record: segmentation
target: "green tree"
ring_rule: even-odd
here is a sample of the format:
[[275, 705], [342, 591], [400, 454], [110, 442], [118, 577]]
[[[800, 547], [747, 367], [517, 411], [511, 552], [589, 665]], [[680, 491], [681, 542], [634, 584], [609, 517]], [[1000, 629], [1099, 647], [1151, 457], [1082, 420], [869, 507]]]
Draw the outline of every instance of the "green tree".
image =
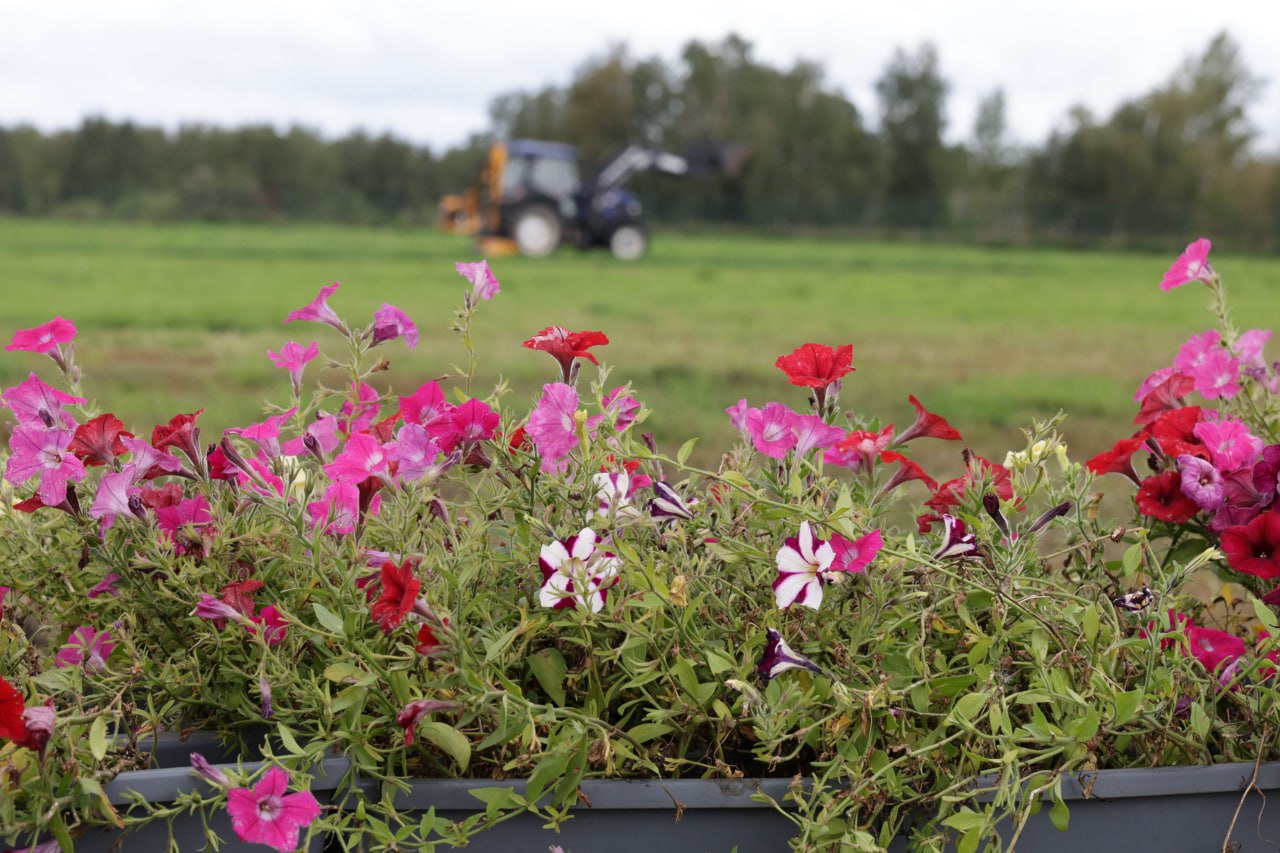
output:
[[941, 225], [946, 218], [945, 150], [942, 137], [945, 126], [945, 100], [948, 87], [939, 70], [937, 52], [931, 43], [923, 43], [914, 54], [898, 49], [876, 85], [881, 107], [880, 135], [885, 161], [884, 205], [886, 221], [892, 225], [925, 227]]

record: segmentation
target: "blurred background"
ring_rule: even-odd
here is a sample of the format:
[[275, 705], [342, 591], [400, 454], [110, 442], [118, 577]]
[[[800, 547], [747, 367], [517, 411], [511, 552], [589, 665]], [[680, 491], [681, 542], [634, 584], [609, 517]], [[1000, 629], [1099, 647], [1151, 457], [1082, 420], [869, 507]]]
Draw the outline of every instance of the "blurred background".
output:
[[[702, 434], [705, 462], [731, 438], [722, 410], [741, 397], [804, 404], [771, 362], [805, 341], [854, 344], [856, 373], [846, 384], [846, 408], [909, 422], [909, 392], [949, 418], [981, 452], [1002, 457], [1029, 419], [1068, 410], [1067, 438], [1083, 459], [1131, 431], [1132, 390], [1191, 334], [1210, 326], [1203, 293], [1157, 291], [1161, 273], [1192, 238], [1209, 236], [1244, 326], [1273, 324], [1280, 296], [1280, 84], [1280, 12], [1262, 3], [1078, 3], [1062, 9], [1015, 2], [858, 4], [799, 2], [756, 9], [728, 3], [472, 3], [463, 8], [403, 2], [29, 4], [0, 1], [0, 312], [6, 330], [64, 315], [79, 324], [89, 392], [137, 430], [205, 405], [208, 432], [258, 419], [265, 398], [287, 401], [287, 379], [264, 355], [290, 338], [335, 347], [324, 328], [280, 327], [281, 318], [333, 279], [344, 283], [333, 306], [359, 324], [383, 301], [401, 305], [424, 330], [418, 351], [392, 350], [386, 388], [404, 393], [466, 359], [448, 324], [464, 288], [451, 263], [482, 257], [466, 228], [440, 229], [441, 199], [472, 189], [474, 229], [515, 237], [496, 207], [528, 189], [514, 178], [515, 148], [504, 147], [505, 180], [494, 171], [494, 145], [527, 138], [574, 145], [576, 204], [604, 183], [597, 169], [627, 147], [681, 154], [729, 143], [750, 154], [733, 168], [692, 169], [682, 180], [651, 167], [628, 174], [623, 199], [642, 203], [647, 253], [632, 262], [576, 248], [587, 214], [561, 209], [564, 246], [546, 257], [497, 256], [511, 245], [486, 245], [505, 292], [476, 321], [482, 380], [508, 379], [521, 408], [554, 376], [550, 360], [519, 345], [546, 324], [605, 331], [614, 342], [600, 354], [657, 412], [649, 425], [668, 443]], [[12, 353], [0, 360], [0, 383], [11, 384], [43, 365]]]

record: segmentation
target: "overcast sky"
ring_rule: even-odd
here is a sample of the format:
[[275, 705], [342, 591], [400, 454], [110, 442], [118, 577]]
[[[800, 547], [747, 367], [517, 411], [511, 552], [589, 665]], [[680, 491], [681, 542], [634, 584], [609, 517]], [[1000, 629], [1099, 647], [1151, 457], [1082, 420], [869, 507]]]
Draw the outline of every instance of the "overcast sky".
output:
[[717, 40], [732, 30], [754, 44], [756, 58], [784, 67], [801, 57], [824, 65], [829, 83], [850, 97], [867, 117], [877, 113], [873, 85], [895, 48], [931, 40], [938, 46], [942, 71], [951, 83], [948, 138], [967, 138], [979, 97], [999, 86], [1005, 87], [1011, 133], [1022, 143], [1039, 143], [1080, 102], [1101, 113], [1165, 80], [1185, 56], [1202, 51], [1214, 33], [1226, 28], [1241, 45], [1249, 67], [1269, 82], [1250, 113], [1268, 151], [1280, 148], [1280, 4], [1273, 0], [1093, 0], [1049, 3], [1042, 0], [873, 0], [788, 0], [784, 2], [553, 0], [228, 0], [177, 2], [162, 0], [0, 0], [0, 124], [30, 122], [46, 129], [74, 126], [86, 113], [175, 127], [182, 122], [304, 124], [334, 136], [356, 128], [395, 134], [436, 148], [457, 143], [487, 126], [486, 106], [495, 94], [568, 82], [579, 62], [624, 41], [636, 56], [674, 58], [689, 39]]

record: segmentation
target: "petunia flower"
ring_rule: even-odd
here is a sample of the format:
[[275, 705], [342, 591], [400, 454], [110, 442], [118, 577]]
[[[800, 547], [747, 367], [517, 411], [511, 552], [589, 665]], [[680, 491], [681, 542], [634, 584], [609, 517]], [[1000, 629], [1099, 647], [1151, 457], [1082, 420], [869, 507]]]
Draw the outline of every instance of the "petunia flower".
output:
[[822, 390], [856, 369], [852, 367], [853, 347], [850, 343], [836, 348], [819, 343], [805, 343], [790, 353], [777, 357], [775, 367], [784, 372], [790, 384]]
[[43, 754], [46, 746], [53, 734], [56, 726], [56, 712], [52, 705], [52, 699], [46, 704], [25, 708], [22, 715], [25, 733], [22, 743], [25, 747]]
[[482, 260], [474, 263], [462, 262], [455, 262], [455, 270], [472, 284], [472, 291], [468, 294], [467, 301], [468, 307], [474, 306], [478, 300], [490, 300], [500, 292], [500, 283], [491, 270], [486, 260]]
[[206, 464], [206, 458], [200, 447], [200, 431], [196, 424], [197, 419], [205, 410], [201, 409], [193, 413], [175, 415], [166, 425], [158, 425], [153, 428], [151, 443], [155, 449], [163, 451], [171, 447], [178, 449], [191, 461], [197, 471], [202, 470]]
[[1184, 251], [1166, 272], [1159, 286], [1164, 292], [1194, 281], [1199, 281], [1207, 284], [1211, 282], [1215, 274], [1207, 259], [1212, 245], [1208, 239], [1201, 238], [1188, 245]]
[[288, 341], [281, 348], [279, 352], [268, 350], [267, 354], [274, 366], [289, 371], [291, 384], [295, 397], [301, 395], [301, 381], [305, 365], [316, 358], [319, 354], [318, 342], [313, 341], [305, 347], [293, 341]]
[[1139, 426], [1145, 426], [1156, 420], [1167, 411], [1185, 407], [1185, 398], [1195, 389], [1195, 379], [1188, 373], [1178, 372], [1169, 376], [1143, 396], [1139, 413], [1134, 419], [1134, 423]]
[[798, 537], [788, 537], [776, 555], [777, 577], [772, 584], [778, 609], [787, 609], [797, 603], [815, 610], [819, 608], [823, 599], [823, 585], [832, 581], [828, 574], [839, 570], [833, 568], [836, 555], [832, 543], [814, 538], [813, 530], [807, 520], [800, 524]]
[[23, 717], [25, 703], [22, 693], [0, 675], [0, 737], [21, 744], [26, 740], [26, 727]]
[[245, 624], [245, 628], [251, 633], [256, 633], [256, 627], [261, 627], [264, 640], [268, 646], [275, 647], [284, 642], [287, 636], [288, 622], [275, 605], [267, 605], [262, 608], [256, 616], [252, 617], [252, 624]]
[[351, 436], [340, 454], [324, 468], [325, 473], [336, 482], [345, 482], [357, 485], [369, 478], [382, 476], [389, 466], [390, 458], [381, 444], [371, 435], [360, 433]]
[[438, 419], [446, 416], [453, 411], [454, 406], [447, 402], [439, 383], [433, 380], [420, 386], [413, 394], [399, 397], [399, 405], [398, 412], [405, 421], [428, 427]]
[[824, 454], [824, 464], [847, 468], [852, 471], [869, 470], [874, 467], [882, 452], [887, 449], [893, 438], [893, 425], [889, 424], [878, 433], [862, 430], [851, 431], [833, 446], [827, 449]]
[[141, 489], [138, 485], [141, 475], [134, 463], [129, 463], [121, 472], [114, 472], [104, 475], [99, 483], [94, 503], [88, 512], [91, 517], [100, 519], [100, 537], [105, 537], [105, 531], [112, 526], [117, 516], [130, 515], [145, 521], [145, 513], [141, 499]]
[[1173, 377], [1186, 374], [1183, 370], [1176, 366], [1168, 366], [1157, 369], [1148, 375], [1140, 384], [1134, 395], [1134, 401], [1140, 403], [1155, 389]]
[[189, 756], [192, 771], [198, 776], [214, 786], [224, 790], [232, 789], [233, 785], [225, 773], [210, 763], [202, 754], [192, 752]]
[[348, 482], [336, 482], [329, 485], [321, 500], [308, 503], [307, 510], [310, 526], [313, 530], [323, 522], [323, 535], [336, 535], [352, 533], [355, 529], [359, 515], [359, 489], [355, 484]]
[[166, 452], [157, 449], [147, 441], [122, 434], [121, 441], [130, 457], [130, 462], [139, 473], [144, 480], [161, 476], [168, 473], [178, 474], [184, 472], [182, 461]]
[[371, 605], [371, 616], [385, 634], [390, 634], [392, 630], [402, 622], [407, 614], [414, 609], [417, 595], [421, 587], [421, 581], [414, 576], [413, 562], [408, 560], [399, 566], [388, 560], [380, 568], [380, 595]]
[[342, 444], [339, 435], [339, 419], [332, 415], [318, 412], [316, 417], [305, 429], [302, 435], [297, 438], [287, 441], [281, 445], [281, 454], [291, 456], [299, 456], [309, 453], [324, 465], [328, 463], [328, 456]]
[[908, 400], [917, 412], [916, 418], [912, 425], [894, 439], [893, 446], [899, 446], [917, 438], [925, 437], [946, 440], [962, 440], [961, 434], [950, 425], [946, 419], [925, 409], [922, 403], [913, 395], [909, 395]]
[[283, 322], [307, 321], [323, 323], [331, 326], [344, 335], [349, 335], [349, 331], [344, 323], [332, 309], [328, 306], [327, 301], [339, 288], [339, 282], [335, 282], [331, 285], [322, 287], [318, 294], [308, 305], [289, 313]]
[[646, 475], [631, 475], [624, 471], [615, 473], [609, 472], [594, 473], [592, 480], [597, 489], [598, 508], [587, 513], [587, 521], [591, 522], [595, 517], [619, 519], [634, 519], [641, 516], [641, 510], [633, 504], [631, 498], [638, 489], [652, 485], [652, 480]]
[[796, 446], [798, 440], [792, 425], [797, 413], [781, 403], [770, 402], [761, 409], [751, 409], [746, 416], [746, 429], [757, 451], [772, 458], [779, 459], [785, 458], [787, 452]]
[[90, 626], [81, 626], [72, 631], [67, 641], [55, 656], [56, 667], [82, 666], [87, 673], [99, 672], [106, 668], [106, 661], [116, 646], [109, 631], [98, 631]]
[[1137, 485], [1140, 481], [1132, 462], [1133, 455], [1141, 449], [1147, 441], [1148, 433], [1142, 431], [1129, 438], [1118, 440], [1112, 448], [1091, 458], [1085, 463], [1085, 467], [1097, 477], [1109, 473], [1117, 473], [1126, 476]]
[[5, 347], [5, 351], [23, 351], [41, 354], [49, 354], [59, 350], [61, 344], [72, 342], [77, 331], [73, 323], [59, 316], [55, 316], [52, 320], [33, 328], [15, 332], [9, 344]]
[[619, 432], [623, 432], [633, 424], [641, 406], [635, 397], [625, 393], [626, 386], [617, 386], [605, 395], [602, 400], [602, 406], [605, 416], [612, 421], [614, 428]]
[[978, 548], [974, 534], [967, 532], [967, 528], [963, 520], [948, 514], [944, 514], [940, 517], [944, 527], [941, 546], [933, 555], [934, 560], [957, 559], [972, 556], [978, 553]]
[[597, 534], [588, 527], [566, 540], [557, 540], [541, 547], [539, 565], [544, 579], [540, 589], [539, 600], [542, 606], [552, 608], [585, 608], [596, 614], [604, 608], [608, 591], [618, 580], [618, 560], [615, 555], [597, 548]]
[[556, 359], [561, 368], [562, 381], [568, 384], [573, 384], [576, 378], [574, 364], [575, 358], [585, 358], [593, 364], [598, 364], [597, 358], [587, 350], [593, 347], [609, 344], [609, 340], [603, 332], [594, 331], [571, 332], [559, 326], [548, 326], [523, 343], [524, 347], [546, 352]]
[[791, 423], [791, 428], [796, 437], [794, 451], [799, 458], [814, 450], [827, 450], [845, 437], [845, 431], [837, 427], [827, 425], [819, 415], [804, 415], [794, 414]]
[[565, 383], [552, 383], [543, 386], [543, 393], [530, 416], [526, 432], [532, 441], [541, 459], [544, 472], [556, 470], [578, 442], [575, 417], [578, 404], [578, 394], [574, 388]]
[[354, 401], [347, 398], [340, 410], [339, 428], [349, 435], [365, 431], [377, 420], [380, 408], [379, 395], [376, 389], [364, 382], [353, 382]]
[[725, 409], [726, 414], [729, 416], [732, 426], [745, 437], [747, 434], [747, 416], [751, 411], [760, 411], [749, 406], [746, 399], [740, 399], [737, 403]]
[[209, 537], [213, 523], [208, 502], [202, 495], [194, 498], [183, 500], [174, 506], [163, 506], [155, 509], [157, 523], [165, 538], [173, 543], [178, 554], [183, 554], [191, 550], [203, 550], [206, 539]]
[[1229, 527], [1222, 531], [1220, 545], [1229, 565], [1234, 569], [1242, 573], [1265, 579], [1280, 578], [1280, 512], [1272, 511], [1259, 515], [1246, 524]]
[[15, 427], [10, 438], [11, 454], [6, 465], [5, 478], [15, 485], [23, 485], [34, 477], [39, 477], [38, 496], [45, 506], [55, 506], [67, 499], [67, 486], [69, 482], [79, 482], [87, 476], [84, 465], [68, 448], [74, 436], [70, 430], [45, 428], [41, 426], [20, 425]]
[[1245, 645], [1242, 639], [1226, 632], [1210, 628], [1191, 626], [1184, 630], [1187, 643], [1185, 652], [1195, 658], [1211, 673], [1216, 673], [1223, 667], [1245, 654]]
[[1264, 354], [1265, 347], [1273, 335], [1272, 329], [1252, 329], [1241, 334], [1236, 338], [1235, 347], [1242, 367], [1247, 368], [1264, 369], [1268, 366]]
[[73, 439], [68, 448], [87, 466], [100, 466], [114, 463], [117, 457], [127, 452], [122, 438], [133, 438], [133, 434], [125, 431], [123, 423], [112, 414], [108, 413], [94, 418], [76, 428]]
[[298, 847], [300, 829], [309, 825], [320, 815], [320, 805], [309, 790], [285, 794], [290, 781], [287, 772], [276, 766], [271, 766], [253, 788], [234, 788], [227, 793], [227, 807], [235, 833], [243, 841], [265, 845], [283, 853], [289, 853]]
[[907, 482], [918, 480], [923, 482], [930, 490], [937, 490], [938, 486], [935, 480], [926, 473], [918, 463], [895, 451], [885, 450], [880, 453], [880, 461], [886, 464], [898, 463], [899, 467], [892, 477], [882, 486], [878, 494], [880, 496], [886, 495]]
[[793, 651], [782, 638], [777, 630], [770, 628], [767, 632], [766, 643], [756, 667], [757, 671], [767, 679], [772, 679], [782, 672], [793, 669], [804, 669], [821, 674], [821, 668], [811, 660]]
[[416, 326], [410, 318], [398, 307], [388, 304], [384, 304], [374, 313], [374, 323], [372, 327], [373, 346], [402, 337], [407, 347], [415, 350], [419, 340], [419, 334]]
[[1264, 505], [1269, 505], [1273, 503], [1280, 488], [1280, 444], [1265, 446], [1250, 472], [1254, 487], [1259, 492], [1259, 501]]
[[1248, 428], [1243, 422], [1233, 418], [1221, 418], [1217, 420], [1202, 420], [1194, 425], [1193, 434], [1203, 442], [1209, 453], [1211, 462], [1221, 472], [1226, 473], [1251, 466], [1264, 448], [1263, 441], [1251, 434]]
[[1210, 520], [1209, 527], [1213, 532], [1220, 534], [1229, 527], [1248, 524], [1267, 508], [1263, 495], [1255, 486], [1251, 469], [1243, 468], [1223, 475], [1224, 504]]
[[501, 420], [500, 415], [481, 400], [474, 398], [455, 408], [448, 416], [450, 431], [448, 435], [442, 442], [442, 450], [449, 452], [459, 445], [470, 445], [491, 439]]
[[1195, 384], [1195, 390], [1206, 399], [1229, 399], [1240, 392], [1240, 363], [1224, 349], [1216, 348], [1207, 354], [1203, 362], [1191, 371]]
[[60, 425], [71, 430], [77, 426], [75, 418], [64, 410], [63, 406], [84, 404], [87, 400], [63, 392], [44, 383], [34, 373], [30, 373], [28, 379], [4, 391], [0, 396], [14, 414], [19, 425], [30, 425], [51, 428]]
[[120, 575], [110, 571], [104, 578], [87, 591], [87, 598], [94, 599], [106, 595], [115, 596], [119, 594], [115, 587], [115, 583], [120, 579]]
[[213, 622], [220, 627], [228, 621], [233, 621], [244, 624], [249, 621], [249, 616], [245, 614], [241, 608], [207, 593], [202, 593], [191, 615]]
[[1166, 411], [1148, 426], [1150, 435], [1156, 442], [1159, 448], [1166, 456], [1174, 458], [1185, 454], [1208, 460], [1209, 452], [1204, 443], [1195, 433], [1195, 427], [1203, 418], [1202, 408], [1196, 406], [1188, 406]]
[[1210, 462], [1188, 454], [1184, 454], [1177, 457], [1181, 491], [1193, 500], [1200, 509], [1209, 512], [1215, 512], [1222, 507], [1225, 501], [1222, 475]]
[[854, 574], [864, 572], [883, 547], [883, 540], [881, 531], [877, 529], [855, 540], [849, 540], [838, 534], [834, 534], [829, 542], [835, 554], [828, 576], [834, 579], [840, 576], [832, 573], [841, 572]]
[[673, 487], [665, 481], [660, 481], [653, 485], [655, 496], [649, 503], [649, 511], [655, 518], [664, 519], [672, 519], [677, 518], [690, 520], [694, 518], [692, 507], [698, 503], [696, 499], [687, 500]]
[[1181, 486], [1181, 477], [1177, 471], [1166, 471], [1141, 481], [1136, 497], [1136, 505], [1139, 512], [1150, 517], [1176, 524], [1180, 524], [1192, 518], [1200, 509], [1194, 500], [1183, 493]]
[[408, 703], [397, 713], [396, 722], [404, 731], [406, 748], [414, 743], [416, 729], [421, 720], [429, 714], [439, 711], [456, 709], [462, 707], [458, 702], [439, 700], [417, 699]]

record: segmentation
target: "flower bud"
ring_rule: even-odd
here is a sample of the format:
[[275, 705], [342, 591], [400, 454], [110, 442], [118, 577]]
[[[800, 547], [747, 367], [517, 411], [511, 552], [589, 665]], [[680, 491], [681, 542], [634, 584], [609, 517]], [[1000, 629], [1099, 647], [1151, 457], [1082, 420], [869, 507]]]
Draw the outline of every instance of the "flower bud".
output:
[[201, 778], [215, 786], [224, 789], [229, 789], [233, 787], [231, 781], [223, 772], [212, 765], [201, 754], [192, 752], [190, 756], [190, 762], [194, 773]]

